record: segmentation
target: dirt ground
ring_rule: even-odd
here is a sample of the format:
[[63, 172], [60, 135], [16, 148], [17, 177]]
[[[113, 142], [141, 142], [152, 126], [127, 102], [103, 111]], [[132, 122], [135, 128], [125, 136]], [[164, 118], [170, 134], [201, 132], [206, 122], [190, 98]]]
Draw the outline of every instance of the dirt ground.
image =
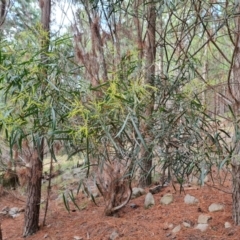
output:
[[[200, 240], [229, 240], [240, 240], [240, 227], [235, 227], [231, 217], [232, 211], [232, 203], [231, 194], [225, 192], [231, 192], [231, 181], [225, 183], [224, 192], [217, 189], [222, 187], [215, 183], [209, 182], [203, 187], [196, 186], [186, 187], [184, 192], [175, 191], [172, 186], [165, 187], [162, 192], [154, 195], [155, 201], [155, 205], [149, 209], [144, 209], [144, 196], [131, 200], [116, 216], [110, 217], [103, 216], [104, 203], [101, 197], [97, 199], [97, 206], [82, 194], [78, 195], [78, 203], [81, 209], [80, 211], [71, 204], [71, 212], [67, 213], [62, 200], [50, 200], [46, 226], [40, 226], [40, 230], [34, 235], [26, 238], [30, 240], [38, 240], [42, 239], [61, 240], [82, 239], [104, 240], [111, 239], [110, 237], [113, 232], [117, 232], [119, 236], [115, 239], [136, 240], [144, 240], [148, 239], [157, 240], [173, 239]], [[13, 218], [2, 218], [2, 231], [4, 240], [15, 240], [22, 239], [23, 223], [24, 212], [19, 217]], [[21, 201], [10, 193], [0, 197], [0, 211], [4, 206], [13, 207], [24, 207], [24, 198], [20, 195]], [[212, 217], [209, 223], [209, 228], [205, 232], [195, 229], [198, 217], [202, 213], [206, 213]], [[160, 205], [160, 198], [166, 193], [173, 193], [174, 197], [174, 202], [169, 205], [164, 206]], [[208, 212], [208, 208], [211, 203], [221, 203], [225, 206], [224, 211], [211, 213]], [[184, 198], [185, 194], [189, 194], [199, 199], [199, 203], [195, 205], [188, 205], [184, 203]], [[167, 227], [171, 223], [173, 227], [181, 225], [181, 230], [174, 235], [172, 229]], [[230, 222], [233, 226], [226, 229], [223, 223]], [[187, 228], [182, 225], [184, 221], [190, 223], [191, 227]], [[42, 206], [40, 223], [42, 223], [44, 208]], [[136, 204], [137, 208], [131, 208], [132, 203]], [[54, 191], [51, 196], [54, 196]]]

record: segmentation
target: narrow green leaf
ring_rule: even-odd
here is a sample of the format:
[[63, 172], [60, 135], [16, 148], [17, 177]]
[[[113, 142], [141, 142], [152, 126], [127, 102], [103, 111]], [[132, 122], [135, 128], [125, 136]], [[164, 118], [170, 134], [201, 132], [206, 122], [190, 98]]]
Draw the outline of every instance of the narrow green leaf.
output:
[[52, 122], [52, 129], [55, 130], [56, 128], [56, 117], [55, 110], [52, 106], [51, 108]]
[[68, 212], [69, 213], [70, 213], [70, 209], [68, 201], [64, 193], [63, 194], [63, 199], [65, 207]]
[[95, 205], [98, 206], [93, 195], [91, 193], [90, 196]]
[[80, 209], [76, 202], [76, 200], [74, 196], [72, 189], [69, 194], [69, 196], [74, 205], [76, 206], [79, 211], [80, 211]]
[[141, 133], [140, 132], [140, 131], [137, 126], [132, 116], [130, 118], [134, 127], [135, 130], [139, 138], [145, 149], [146, 150], [147, 150], [147, 146], [143, 138]]
[[126, 118], [120, 130], [115, 137], [116, 139], [119, 135], [120, 137], [120, 135], [125, 128], [126, 125], [128, 121], [130, 114], [131, 113], [129, 113]]

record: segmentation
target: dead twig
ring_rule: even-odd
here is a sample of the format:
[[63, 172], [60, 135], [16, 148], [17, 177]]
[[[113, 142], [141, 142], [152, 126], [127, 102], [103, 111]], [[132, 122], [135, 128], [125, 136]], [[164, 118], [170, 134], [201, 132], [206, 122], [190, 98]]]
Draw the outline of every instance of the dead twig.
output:
[[218, 187], [205, 183], [203, 183], [209, 187], [211, 187], [223, 192], [227, 194], [231, 194], [232, 196], [232, 192], [229, 192], [222, 189]]

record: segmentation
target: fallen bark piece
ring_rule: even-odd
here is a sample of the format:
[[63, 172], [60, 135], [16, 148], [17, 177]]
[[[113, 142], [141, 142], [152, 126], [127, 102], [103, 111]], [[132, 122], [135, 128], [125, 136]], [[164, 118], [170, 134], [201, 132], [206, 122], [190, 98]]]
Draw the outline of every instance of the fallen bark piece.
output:
[[159, 185], [157, 186], [156, 186], [150, 189], [149, 190], [150, 193], [155, 194], [159, 193], [161, 190], [162, 192], [163, 186]]

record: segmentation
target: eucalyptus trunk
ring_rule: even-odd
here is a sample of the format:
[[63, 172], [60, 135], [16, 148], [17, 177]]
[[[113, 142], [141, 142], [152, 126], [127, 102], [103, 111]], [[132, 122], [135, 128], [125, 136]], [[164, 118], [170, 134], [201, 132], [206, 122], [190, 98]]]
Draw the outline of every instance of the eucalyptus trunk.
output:
[[[151, 185], [152, 180], [151, 176], [152, 164], [152, 143], [153, 141], [151, 132], [153, 127], [152, 120], [152, 115], [154, 108], [154, 92], [150, 92], [149, 104], [145, 111], [145, 117], [144, 122], [142, 122], [141, 127], [146, 144], [146, 146], [142, 146], [141, 151], [141, 160], [142, 158], [141, 165], [140, 180], [139, 184], [143, 187]], [[145, 75], [145, 83], [149, 85], [154, 86], [155, 65], [156, 51], [155, 32], [156, 34], [156, 10], [155, 3], [150, 3], [148, 7], [148, 12], [147, 23], [148, 21], [147, 31], [145, 55], [146, 70]]]

